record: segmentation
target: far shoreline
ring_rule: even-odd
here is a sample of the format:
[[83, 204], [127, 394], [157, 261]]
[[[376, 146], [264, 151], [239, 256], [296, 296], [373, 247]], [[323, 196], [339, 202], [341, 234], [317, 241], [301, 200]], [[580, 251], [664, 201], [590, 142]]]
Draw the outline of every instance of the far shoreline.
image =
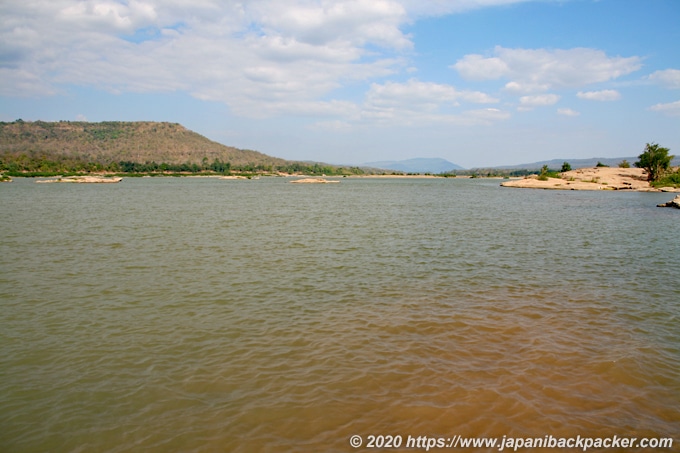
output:
[[109, 183], [113, 179], [169, 177], [210, 178], [225, 180], [253, 180], [264, 178], [302, 179], [307, 178], [326, 179], [330, 182], [336, 182], [345, 179], [414, 179], [461, 179], [502, 180], [500, 186], [510, 188], [525, 188], [549, 190], [581, 190], [590, 191], [605, 190], [643, 192], [680, 192], [680, 187], [654, 187], [647, 181], [645, 169], [639, 168], [589, 167], [558, 173], [559, 177], [541, 177], [534, 173], [523, 177], [495, 175], [473, 175], [419, 173], [347, 174], [295, 174], [282, 172], [270, 173], [253, 173], [233, 172], [225, 174], [221, 173], [141, 173], [95, 172], [72, 174], [7, 174], [9, 183], [13, 178], [30, 179], [43, 179], [36, 182], [55, 182], [61, 178], [66, 182], [94, 182], [87, 179], [102, 179]]

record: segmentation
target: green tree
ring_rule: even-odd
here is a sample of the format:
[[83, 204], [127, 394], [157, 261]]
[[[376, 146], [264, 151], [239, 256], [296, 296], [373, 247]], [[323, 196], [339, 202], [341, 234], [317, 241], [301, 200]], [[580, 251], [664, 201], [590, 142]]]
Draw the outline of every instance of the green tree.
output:
[[625, 159], [619, 163], [618, 166], [620, 168], [630, 168], [630, 163]]
[[561, 172], [565, 172], [573, 170], [572, 169], [571, 165], [567, 162], [566, 161], [562, 164], [561, 171]]
[[670, 169], [670, 163], [674, 156], [669, 154], [670, 149], [661, 147], [657, 144], [653, 143], [647, 143], [644, 152], [638, 156], [639, 161], [635, 162], [636, 167], [645, 169], [648, 175], [647, 179], [651, 182], [656, 181], [662, 177], [664, 173]]

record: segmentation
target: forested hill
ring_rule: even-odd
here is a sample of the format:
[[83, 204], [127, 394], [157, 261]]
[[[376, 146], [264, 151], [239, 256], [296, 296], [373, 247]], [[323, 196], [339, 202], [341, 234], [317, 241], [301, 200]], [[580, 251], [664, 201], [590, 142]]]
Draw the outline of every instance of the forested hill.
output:
[[0, 121], [0, 163], [6, 165], [13, 163], [23, 168], [29, 161], [33, 164], [43, 161], [43, 166], [63, 164], [69, 166], [77, 162], [105, 169], [114, 163], [129, 162], [142, 164], [151, 162], [175, 165], [192, 164], [205, 166], [215, 162], [229, 163], [231, 167], [283, 167], [291, 162], [254, 151], [237, 149], [214, 142], [176, 123], [156, 122], [102, 122], [98, 123], [61, 121], [57, 122], [27, 122], [19, 120], [9, 123]]

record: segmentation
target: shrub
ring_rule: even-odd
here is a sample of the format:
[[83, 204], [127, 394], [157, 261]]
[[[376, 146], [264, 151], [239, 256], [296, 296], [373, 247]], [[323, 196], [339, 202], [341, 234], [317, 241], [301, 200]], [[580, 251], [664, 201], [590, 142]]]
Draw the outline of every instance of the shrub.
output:
[[620, 168], [630, 168], [630, 163], [626, 160], [625, 159], [619, 163], [618, 166]]
[[646, 170], [648, 175], [648, 181], [652, 182], [660, 179], [670, 168], [670, 163], [674, 156], [668, 154], [670, 150], [667, 148], [659, 147], [659, 145], [654, 143], [647, 143], [644, 152], [638, 156], [640, 160], [635, 162], [635, 166]]
[[655, 187], [671, 187], [680, 188], [680, 167], [678, 170], [673, 173], [668, 173], [663, 176], [656, 181], [649, 183]]
[[550, 178], [560, 178], [560, 177], [559, 173], [553, 170], [550, 170], [547, 165], [544, 165], [541, 170], [538, 176], [538, 180], [545, 181], [547, 181], [549, 177]]

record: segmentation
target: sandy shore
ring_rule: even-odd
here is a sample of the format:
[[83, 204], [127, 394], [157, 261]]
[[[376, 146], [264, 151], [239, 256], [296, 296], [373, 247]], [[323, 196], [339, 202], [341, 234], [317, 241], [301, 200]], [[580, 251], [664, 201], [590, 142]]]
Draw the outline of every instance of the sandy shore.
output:
[[[393, 178], [415, 179], [440, 178], [442, 177], [436, 175], [414, 174], [383, 174], [381, 175], [378, 174], [374, 175], [353, 175], [347, 176], [353, 178], [376, 178], [389, 179]], [[458, 176], [458, 178], [462, 178], [462, 176]]]
[[339, 181], [335, 180], [327, 180], [323, 178], [302, 178], [304, 179], [299, 179], [291, 181], [290, 180], [291, 183], [310, 184], [320, 184], [335, 183], [339, 183]]
[[121, 177], [110, 177], [88, 176], [72, 176], [68, 177], [36, 181], [36, 183], [117, 183], [123, 180]]
[[647, 181], [647, 175], [644, 169], [638, 168], [626, 168], [594, 167], [568, 171], [561, 174], [561, 178], [549, 178], [545, 181], [539, 180], [537, 176], [533, 175], [520, 179], [503, 182], [500, 186], [507, 187], [564, 190], [617, 190], [650, 191], [680, 192], [680, 189], [668, 188], [652, 188]]

